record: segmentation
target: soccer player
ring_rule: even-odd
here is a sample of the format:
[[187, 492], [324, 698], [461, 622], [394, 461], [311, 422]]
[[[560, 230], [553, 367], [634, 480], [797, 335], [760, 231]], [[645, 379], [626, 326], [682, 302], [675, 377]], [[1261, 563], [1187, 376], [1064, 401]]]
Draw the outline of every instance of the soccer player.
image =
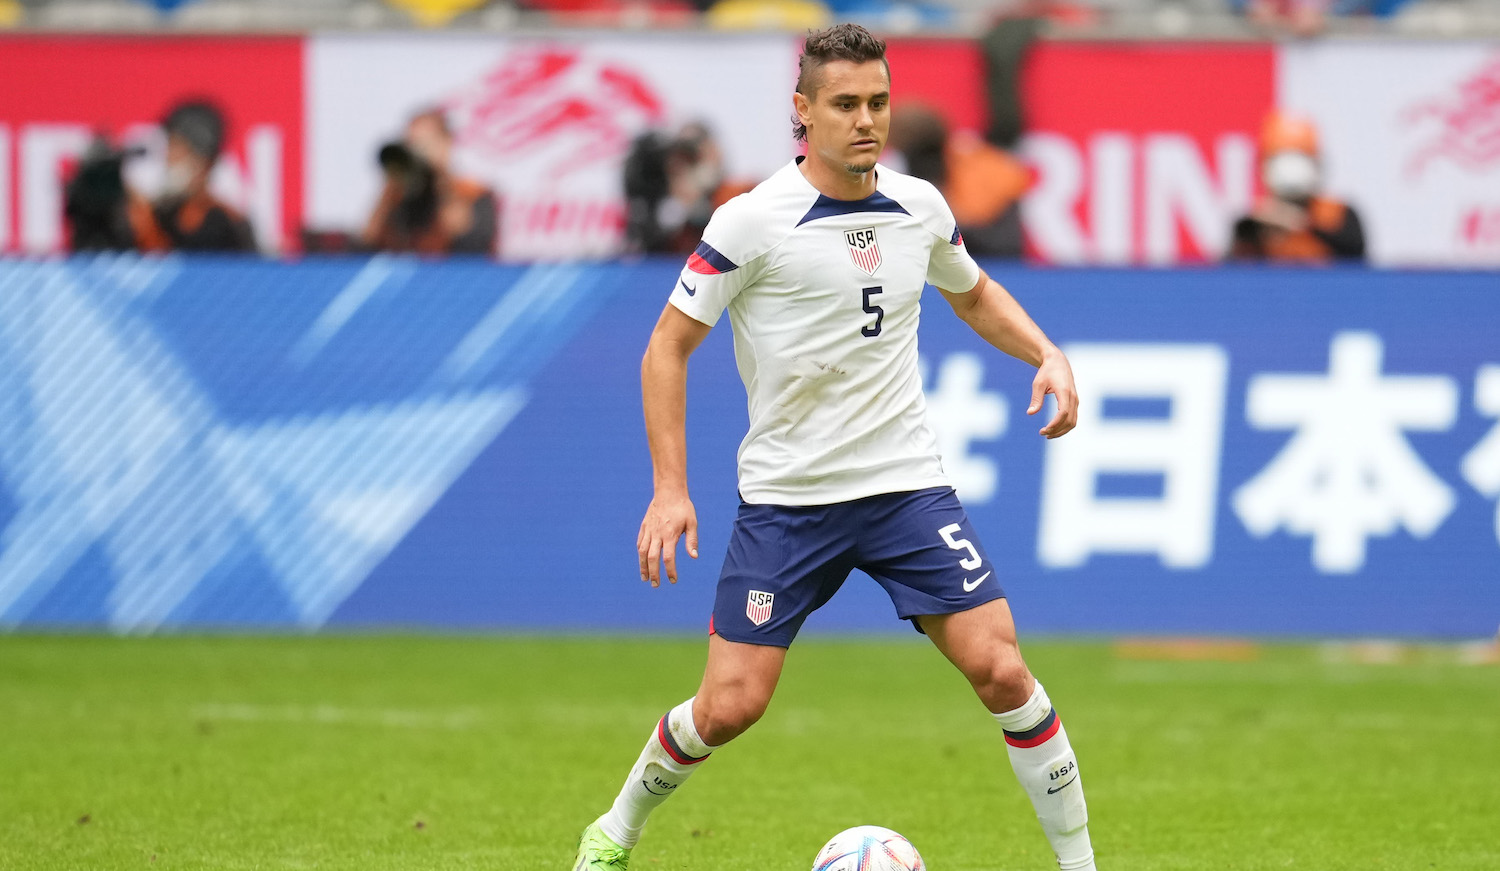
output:
[[964, 675], [1001, 727], [1012, 765], [1064, 870], [1095, 869], [1076, 758], [1045, 691], [1021, 658], [1009, 607], [985, 551], [943, 472], [925, 413], [917, 356], [918, 303], [926, 282], [937, 286], [959, 317], [996, 348], [1037, 367], [1028, 414], [1039, 412], [1046, 393], [1056, 395], [1057, 415], [1039, 431], [1048, 438], [1063, 436], [1076, 424], [1077, 398], [1069, 363], [1013, 298], [968, 256], [950, 210], [934, 186], [876, 163], [889, 129], [890, 74], [883, 43], [858, 26], [843, 24], [812, 34], [805, 43], [795, 95], [795, 136], [807, 142], [807, 154], [717, 210], [677, 282], [649, 342], [642, 366], [643, 398], [656, 489], [637, 538], [641, 578], [656, 587], [663, 576], [675, 583], [677, 540], [698, 557], [696, 517], [686, 481], [685, 392], [688, 358], [727, 307], [732, 324], [737, 363], [749, 397], [750, 427], [738, 453], [741, 503], [716, 593], [705, 673], [696, 695], [669, 711], [655, 726], [612, 807], [582, 833], [574, 871], [614, 871], [625, 868], [649, 815], [717, 750], [760, 719], [776, 687], [788, 646], [809, 614], [828, 601], [855, 567], [869, 574], [888, 592], [900, 617], [911, 620]]

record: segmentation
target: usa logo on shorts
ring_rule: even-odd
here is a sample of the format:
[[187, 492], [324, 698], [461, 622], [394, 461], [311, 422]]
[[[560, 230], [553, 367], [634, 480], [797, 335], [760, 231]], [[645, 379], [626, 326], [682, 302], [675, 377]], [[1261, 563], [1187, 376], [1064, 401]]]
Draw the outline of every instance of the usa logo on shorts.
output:
[[882, 262], [874, 227], [854, 230], [848, 230], [844, 233], [852, 261], [857, 268], [872, 276]]
[[748, 596], [746, 615], [754, 625], [759, 626], [768, 621], [771, 617], [774, 598], [774, 594], [766, 592], [750, 590]]

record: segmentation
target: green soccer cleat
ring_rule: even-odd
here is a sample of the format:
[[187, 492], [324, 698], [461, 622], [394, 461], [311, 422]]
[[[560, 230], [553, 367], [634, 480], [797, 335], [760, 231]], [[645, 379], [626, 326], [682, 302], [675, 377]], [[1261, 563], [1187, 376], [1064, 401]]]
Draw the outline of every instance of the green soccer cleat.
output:
[[604, 834], [596, 821], [585, 829], [580, 839], [577, 856], [572, 871], [625, 871], [628, 866], [630, 850], [620, 847]]

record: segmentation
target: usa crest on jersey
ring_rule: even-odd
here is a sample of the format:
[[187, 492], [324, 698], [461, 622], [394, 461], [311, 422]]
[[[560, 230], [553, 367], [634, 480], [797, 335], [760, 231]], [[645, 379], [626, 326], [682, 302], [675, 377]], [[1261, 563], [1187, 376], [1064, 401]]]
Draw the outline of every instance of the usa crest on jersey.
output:
[[881, 263], [881, 256], [874, 226], [860, 229], [844, 231], [845, 239], [854, 265], [866, 274], [873, 275]]
[[748, 594], [746, 615], [754, 625], [759, 626], [770, 620], [774, 599], [774, 593], [752, 590]]

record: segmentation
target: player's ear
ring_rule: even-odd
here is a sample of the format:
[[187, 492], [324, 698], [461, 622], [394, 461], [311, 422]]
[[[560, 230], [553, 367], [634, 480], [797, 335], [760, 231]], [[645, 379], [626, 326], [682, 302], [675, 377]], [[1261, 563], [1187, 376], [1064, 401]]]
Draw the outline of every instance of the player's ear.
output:
[[794, 91], [793, 97], [794, 111], [799, 121], [806, 127], [811, 120], [811, 103], [808, 97], [799, 92]]

